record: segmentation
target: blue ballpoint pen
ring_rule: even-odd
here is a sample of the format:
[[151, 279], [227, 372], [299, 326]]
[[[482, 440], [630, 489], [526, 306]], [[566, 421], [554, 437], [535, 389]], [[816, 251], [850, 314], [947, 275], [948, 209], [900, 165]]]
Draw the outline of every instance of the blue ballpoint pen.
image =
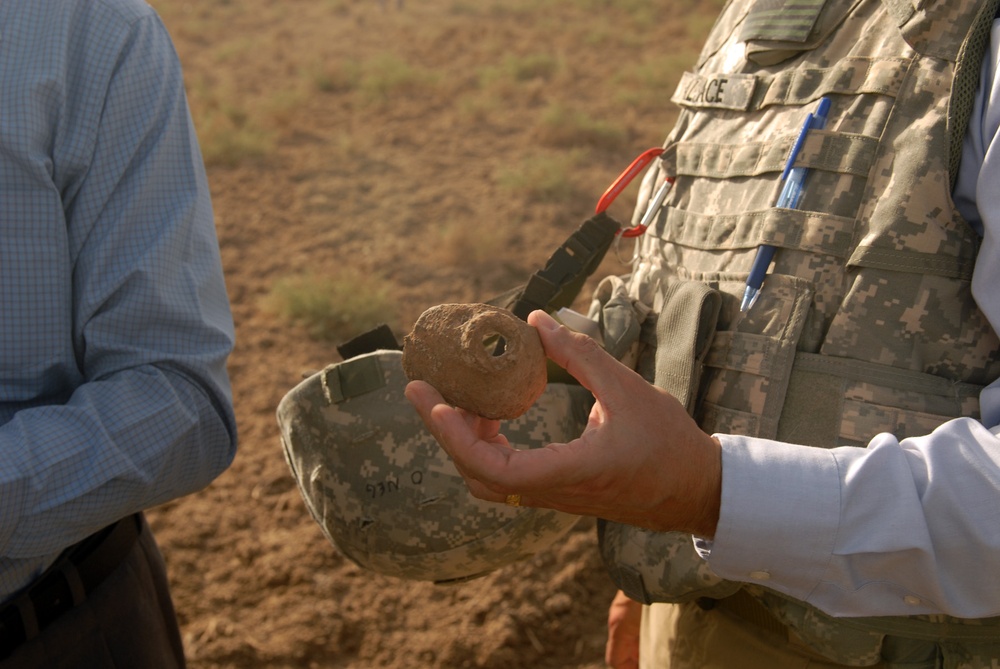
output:
[[[792, 148], [781, 177], [784, 185], [775, 206], [782, 208], [797, 208], [803, 189], [803, 185], [808, 169], [804, 167], [792, 167], [810, 129], [823, 129], [829, 112], [830, 102], [826, 97], [820, 99], [816, 112], [808, 115]], [[775, 253], [775, 246], [765, 244], [759, 247], [748, 277], [740, 311], [745, 312], [751, 308], [759, 295], [768, 269]]]

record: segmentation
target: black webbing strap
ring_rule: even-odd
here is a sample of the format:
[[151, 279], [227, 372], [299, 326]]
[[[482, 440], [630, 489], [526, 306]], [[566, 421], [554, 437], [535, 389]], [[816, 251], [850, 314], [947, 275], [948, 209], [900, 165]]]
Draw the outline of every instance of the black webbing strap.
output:
[[337, 346], [337, 350], [344, 361], [360, 355], [380, 350], [401, 350], [402, 347], [387, 324], [381, 324], [359, 335], [350, 340]]
[[587, 278], [597, 269], [620, 228], [619, 223], [603, 212], [585, 221], [552, 255], [544, 267], [533, 274], [510, 309], [518, 318], [525, 319], [535, 309], [554, 310], [569, 306], [577, 296]]
[[[587, 220], [563, 242], [550, 257], [544, 268], [534, 273], [524, 287], [511, 290], [488, 301], [492, 305], [507, 308], [523, 320], [535, 309], [554, 310], [571, 305], [587, 279], [599, 266], [620, 228], [620, 224], [602, 211]], [[387, 325], [383, 324], [336, 347], [341, 356], [345, 360], [380, 349], [398, 350], [402, 348]]]

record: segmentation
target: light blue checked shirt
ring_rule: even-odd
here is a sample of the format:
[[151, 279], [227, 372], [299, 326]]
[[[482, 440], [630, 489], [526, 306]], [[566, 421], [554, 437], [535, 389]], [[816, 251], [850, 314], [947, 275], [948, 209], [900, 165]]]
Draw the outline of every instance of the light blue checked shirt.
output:
[[3, 0], [0, 4], [0, 600], [26, 585], [66, 547], [120, 517], [202, 488], [229, 465], [235, 452], [235, 425], [225, 364], [234, 342], [234, 330], [224, 285], [205, 173], [186, 101], [178, 59], [163, 25], [150, 7], [138, 0]]

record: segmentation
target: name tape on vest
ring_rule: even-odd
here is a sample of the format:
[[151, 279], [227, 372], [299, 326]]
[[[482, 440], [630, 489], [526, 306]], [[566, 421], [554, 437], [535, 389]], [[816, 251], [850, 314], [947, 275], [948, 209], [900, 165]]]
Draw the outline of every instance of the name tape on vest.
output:
[[747, 110], [750, 106], [757, 80], [755, 76], [743, 74], [716, 74], [702, 75], [685, 72], [672, 98], [675, 103], [685, 106], [739, 110]]

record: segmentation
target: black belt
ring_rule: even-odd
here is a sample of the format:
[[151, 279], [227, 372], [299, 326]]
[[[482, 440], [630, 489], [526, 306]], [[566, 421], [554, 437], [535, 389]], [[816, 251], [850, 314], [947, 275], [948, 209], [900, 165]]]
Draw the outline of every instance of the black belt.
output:
[[60, 616], [78, 605], [119, 567], [134, 545], [142, 530], [142, 514], [134, 514], [106, 527], [64, 551], [56, 561], [30, 586], [0, 608], [0, 659], [6, 658], [21, 644], [34, 637]]

